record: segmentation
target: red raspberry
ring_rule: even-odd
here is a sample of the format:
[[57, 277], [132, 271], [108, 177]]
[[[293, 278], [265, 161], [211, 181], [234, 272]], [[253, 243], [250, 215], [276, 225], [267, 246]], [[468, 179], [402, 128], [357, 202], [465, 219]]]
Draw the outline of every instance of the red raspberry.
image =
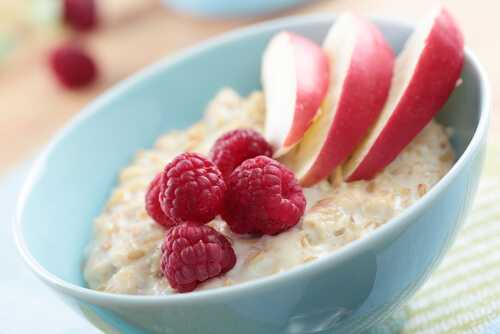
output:
[[219, 214], [222, 208], [224, 195], [226, 186], [221, 174], [217, 167], [210, 161], [201, 155], [194, 153], [185, 153], [178, 156], [165, 167], [161, 181], [160, 203], [163, 211], [170, 219], [176, 223], [186, 221], [190, 221], [202, 224], [209, 222]]
[[217, 165], [225, 179], [227, 179], [233, 170], [246, 160], [261, 155], [272, 157], [273, 151], [270, 145], [257, 131], [250, 129], [238, 129], [226, 133], [217, 139], [210, 153], [211, 160]]
[[78, 88], [92, 83], [97, 78], [97, 68], [92, 58], [81, 48], [74, 45], [66, 45], [57, 48], [50, 53], [50, 63], [51, 67], [61, 84], [68, 88]]
[[95, 0], [63, 0], [63, 18], [66, 24], [67, 24], [76, 30], [83, 31], [89, 30], [93, 28], [97, 25], [97, 10]]
[[161, 271], [168, 280], [172, 288], [176, 289], [180, 292], [188, 292], [194, 290], [198, 284], [211, 278], [219, 276], [233, 268], [236, 262], [236, 256], [230, 242], [221, 234], [209, 226], [186, 222], [182, 224], [175, 226], [168, 231], [164, 242], [162, 246]]
[[279, 162], [264, 156], [260, 156], [247, 160], [234, 170], [227, 182], [228, 189], [225, 196], [224, 209], [222, 216], [234, 232], [241, 233], [276, 235], [297, 224], [304, 213], [306, 202], [302, 190], [292, 172]]
[[148, 214], [151, 218], [155, 220], [158, 224], [162, 225], [167, 228], [173, 226], [174, 224], [164, 213], [161, 208], [159, 198], [161, 186], [160, 182], [161, 180], [162, 174], [160, 171], [151, 182], [146, 193], [145, 198], [145, 207]]

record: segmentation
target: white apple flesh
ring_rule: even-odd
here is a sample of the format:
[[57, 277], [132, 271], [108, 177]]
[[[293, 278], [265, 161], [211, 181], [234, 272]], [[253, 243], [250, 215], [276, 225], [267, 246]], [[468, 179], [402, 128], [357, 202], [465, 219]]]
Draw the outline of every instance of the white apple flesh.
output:
[[459, 80], [464, 58], [464, 46], [463, 35], [454, 20], [446, 10], [440, 7], [424, 22], [420, 25], [407, 42], [396, 62], [395, 71], [388, 99], [379, 118], [362, 143], [356, 150], [343, 169], [344, 178], [348, 181], [352, 181], [372, 178], [393, 160], [430, 121], [446, 102]]
[[376, 120], [387, 98], [392, 77], [394, 61], [394, 55], [392, 50], [385, 40], [381, 32], [371, 23], [357, 16], [349, 14], [343, 14], [330, 30], [324, 42], [323, 48], [328, 56], [330, 63], [330, 84], [327, 96], [322, 105], [322, 110], [297, 147], [283, 158], [283, 162], [293, 169], [302, 186], [310, 186], [329, 176], [335, 168], [345, 161], [359, 143]]
[[327, 57], [321, 48], [312, 41], [304, 37], [288, 32], [281, 32], [272, 38], [264, 53], [262, 64], [262, 83], [266, 101], [265, 137], [275, 150], [275, 156], [280, 156], [287, 152], [299, 142], [317, 114], [328, 89], [329, 71], [329, 66]]

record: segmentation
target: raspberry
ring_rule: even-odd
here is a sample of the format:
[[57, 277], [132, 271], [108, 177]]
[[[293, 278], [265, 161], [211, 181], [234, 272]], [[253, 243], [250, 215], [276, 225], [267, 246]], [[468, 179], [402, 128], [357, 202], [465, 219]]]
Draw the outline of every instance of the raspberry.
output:
[[276, 235], [297, 224], [304, 213], [306, 202], [302, 190], [292, 172], [279, 162], [264, 156], [260, 156], [247, 160], [234, 170], [227, 182], [228, 189], [225, 196], [223, 218], [234, 232], [239, 233], [261, 234]]
[[162, 246], [161, 267], [161, 271], [168, 280], [172, 288], [176, 289], [180, 292], [188, 292], [194, 290], [198, 284], [211, 278], [219, 276], [233, 268], [236, 262], [236, 256], [230, 242], [221, 234], [208, 226], [188, 222], [175, 226], [168, 231]]
[[76, 30], [83, 31], [89, 30], [93, 28], [97, 25], [97, 12], [95, 0], [63, 0], [63, 18], [66, 24], [67, 24]]
[[211, 160], [217, 165], [225, 179], [227, 179], [233, 170], [246, 160], [261, 155], [263, 155], [271, 157], [273, 153], [272, 148], [267, 142], [257, 131], [250, 129], [238, 129], [226, 133], [217, 139], [210, 153]]
[[164, 214], [161, 208], [159, 198], [161, 186], [160, 182], [162, 174], [160, 171], [151, 182], [146, 193], [145, 198], [145, 207], [147, 212], [149, 216], [159, 224], [169, 228], [175, 224]]
[[185, 153], [178, 156], [165, 167], [161, 181], [160, 205], [163, 211], [170, 219], [176, 223], [187, 221], [195, 222], [201, 224], [209, 222], [219, 214], [222, 208], [224, 195], [226, 186], [221, 174], [217, 167], [210, 161], [201, 155], [194, 153]]
[[97, 68], [92, 58], [82, 49], [74, 45], [64, 45], [52, 51], [50, 55], [50, 64], [56, 76], [63, 86], [70, 88], [78, 88], [89, 84], [95, 80], [97, 76]]

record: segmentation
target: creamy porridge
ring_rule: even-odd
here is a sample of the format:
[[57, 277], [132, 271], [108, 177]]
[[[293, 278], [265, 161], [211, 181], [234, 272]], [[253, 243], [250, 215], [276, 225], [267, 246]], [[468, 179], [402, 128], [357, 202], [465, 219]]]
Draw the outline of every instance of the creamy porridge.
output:
[[[232, 285], [281, 272], [330, 253], [350, 242], [363, 237], [392, 218], [421, 197], [451, 168], [454, 158], [446, 130], [435, 122], [431, 122], [384, 171], [371, 181], [342, 182], [339, 171], [312, 187], [303, 189], [308, 203], [306, 212], [300, 223], [289, 230], [278, 235], [249, 238], [232, 233], [225, 222], [218, 218], [208, 224], [230, 239], [237, 256], [237, 262], [233, 269], [221, 276], [209, 280], [199, 285], [197, 290]], [[101, 215], [94, 221], [94, 240], [88, 245], [87, 258], [84, 267], [84, 276], [90, 288], [107, 292], [131, 294], [167, 294], [175, 292], [162, 276], [159, 265], [161, 253], [160, 247], [166, 230], [150, 218], [144, 208], [145, 192], [151, 179], [175, 156], [185, 151], [191, 151], [207, 154], [214, 141], [222, 134], [232, 129], [251, 127], [262, 132], [264, 117], [264, 99], [262, 93], [255, 93], [246, 98], [242, 98], [230, 89], [221, 91], [208, 108], [203, 120], [184, 131], [174, 131], [160, 137], [153, 148], [139, 152], [130, 166], [120, 172], [118, 183]]]

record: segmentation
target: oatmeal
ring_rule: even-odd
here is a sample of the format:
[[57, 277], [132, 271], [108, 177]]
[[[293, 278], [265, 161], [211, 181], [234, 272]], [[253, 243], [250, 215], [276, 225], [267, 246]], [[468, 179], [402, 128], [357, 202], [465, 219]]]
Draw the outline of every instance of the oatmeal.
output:
[[[232, 270], [223, 275], [200, 284], [197, 289], [206, 289], [232, 285], [281, 272], [328, 254], [354, 240], [362, 238], [395, 216], [423, 196], [452, 166], [454, 155], [444, 128], [435, 122], [431, 122], [383, 172], [370, 181], [343, 182], [339, 169], [328, 178], [303, 191], [308, 203], [305, 214], [296, 226], [278, 235], [253, 238], [234, 234], [219, 216], [208, 224], [231, 240], [238, 261]], [[262, 132], [265, 114], [264, 99], [262, 93], [255, 93], [243, 99], [231, 90], [223, 90], [208, 107], [204, 119], [185, 131], [173, 131], [159, 138], [153, 148], [139, 152], [131, 165], [120, 172], [118, 183], [101, 215], [94, 221], [94, 239], [89, 245], [84, 270], [84, 276], [90, 288], [114, 293], [159, 295], [175, 292], [162, 276], [160, 269], [161, 244], [166, 230], [150, 218], [144, 209], [144, 196], [149, 183], [162, 168], [177, 155], [186, 151], [198, 152], [206, 155], [217, 138], [228, 130], [250, 127]]]

